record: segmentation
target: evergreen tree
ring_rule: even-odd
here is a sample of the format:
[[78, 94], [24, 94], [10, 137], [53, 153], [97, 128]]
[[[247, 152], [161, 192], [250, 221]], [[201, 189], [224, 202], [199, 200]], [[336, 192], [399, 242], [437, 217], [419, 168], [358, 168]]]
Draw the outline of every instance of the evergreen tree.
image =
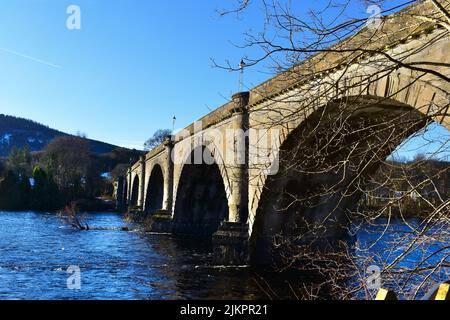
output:
[[61, 202], [60, 196], [58, 188], [51, 175], [50, 175], [44, 170], [39, 166], [35, 166], [33, 172], [33, 176], [34, 184], [32, 194], [32, 207], [37, 210], [48, 210], [57, 209]]
[[0, 208], [6, 210], [17, 210], [21, 209], [22, 200], [21, 197], [21, 193], [19, 189], [19, 184], [20, 180], [18, 175], [11, 170], [6, 170], [3, 177], [0, 181]]

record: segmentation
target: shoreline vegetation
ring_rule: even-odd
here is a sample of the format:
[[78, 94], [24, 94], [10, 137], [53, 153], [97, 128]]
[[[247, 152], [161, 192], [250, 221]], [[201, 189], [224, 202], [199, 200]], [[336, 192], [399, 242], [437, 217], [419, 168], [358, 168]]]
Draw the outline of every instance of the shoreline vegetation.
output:
[[115, 203], [112, 197], [114, 182], [117, 176], [123, 175], [130, 161], [137, 158], [140, 152], [133, 150], [119, 148], [107, 154], [100, 155], [91, 153], [89, 144], [84, 137], [65, 136], [53, 139], [41, 152], [31, 152], [27, 146], [21, 149], [13, 147], [8, 157], [0, 160], [0, 210], [13, 211], [20, 211], [27, 210], [57, 212], [74, 203], [79, 211], [93, 212], [98, 211], [110, 211], [115, 210]]

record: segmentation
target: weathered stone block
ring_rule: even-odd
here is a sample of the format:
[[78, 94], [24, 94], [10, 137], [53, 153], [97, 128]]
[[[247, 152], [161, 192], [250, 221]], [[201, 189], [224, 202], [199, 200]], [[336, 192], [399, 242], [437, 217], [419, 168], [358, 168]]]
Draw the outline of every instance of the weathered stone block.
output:
[[233, 222], [222, 222], [222, 223], [217, 232], [213, 234], [212, 240], [213, 244], [213, 260], [215, 264], [224, 265], [243, 265], [248, 264], [249, 260], [248, 245], [249, 242], [248, 225], [243, 223]]
[[152, 215], [152, 220], [151, 231], [154, 232], [167, 233], [171, 233], [173, 228], [173, 223], [172, 216], [169, 211], [165, 210], [157, 210], [153, 216]]

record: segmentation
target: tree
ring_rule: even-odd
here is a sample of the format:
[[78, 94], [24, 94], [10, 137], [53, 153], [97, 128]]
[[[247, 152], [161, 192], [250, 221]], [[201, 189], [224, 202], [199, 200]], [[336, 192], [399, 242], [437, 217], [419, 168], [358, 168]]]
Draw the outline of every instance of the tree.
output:
[[115, 180], [119, 178], [120, 177], [122, 177], [126, 176], [128, 168], [129, 168], [129, 164], [125, 163], [118, 163], [114, 168], [111, 173], [112, 178]]
[[101, 174], [110, 171], [118, 163], [122, 161], [129, 162], [130, 157], [137, 157], [140, 152], [119, 148], [108, 154], [96, 155], [91, 155], [87, 140], [81, 137], [62, 136], [55, 139], [40, 153], [32, 155], [27, 145], [21, 149], [13, 146], [7, 160], [0, 163], [0, 182], [3, 195], [0, 200], [0, 208], [12, 210], [20, 209], [53, 210], [59, 209], [70, 201], [83, 199], [86, 203], [95, 202], [94, 198], [112, 192], [112, 181], [103, 178]]
[[[335, 298], [373, 297], [364, 276], [367, 266], [375, 264], [380, 267], [382, 280], [396, 289], [401, 296], [414, 298], [433, 284], [448, 276], [450, 245], [450, 201], [448, 191], [437, 186], [438, 178], [448, 179], [449, 163], [444, 163], [436, 170], [428, 170], [429, 160], [443, 152], [449, 141], [445, 141], [436, 153], [404, 165], [387, 160], [394, 149], [414, 133], [441, 119], [448, 124], [450, 84], [448, 61], [438, 61], [428, 54], [429, 44], [448, 40], [450, 28], [450, 3], [446, 0], [425, 0], [403, 10], [412, 1], [405, 1], [390, 8], [387, 1], [332, 0], [311, 4], [308, 11], [304, 2], [262, 0], [256, 1], [238, 0], [236, 6], [222, 11], [222, 15], [237, 14], [242, 17], [255, 8], [262, 7], [263, 18], [261, 30], [246, 33], [240, 48], [258, 50], [254, 56], [246, 57], [246, 68], [269, 65], [269, 71], [278, 76], [253, 91], [267, 100], [250, 112], [265, 112], [264, 124], [288, 134], [295, 123], [299, 127], [285, 142], [280, 151], [280, 173], [267, 179], [261, 202], [266, 218], [255, 222], [255, 227], [266, 232], [262, 238], [271, 239], [274, 252], [278, 255], [276, 268], [294, 267], [301, 270], [317, 272], [323, 280], [310, 291], [324, 290]], [[379, 230], [393, 230], [392, 222], [395, 211], [402, 220], [407, 234], [397, 235], [387, 242], [382, 231], [368, 243], [358, 243], [355, 249], [343, 242], [343, 248], [325, 238], [331, 231], [340, 227], [342, 233], [353, 233], [378, 223]], [[393, 112], [381, 107], [384, 102], [393, 101], [406, 92], [413, 92], [430, 83], [439, 88], [436, 97], [423, 103], [421, 112], [406, 108], [401, 112]], [[405, 217], [413, 195], [418, 197], [418, 203], [426, 204], [426, 219], [419, 223], [408, 221]], [[362, 207], [358, 199], [375, 197], [382, 190], [386, 190], [387, 200], [375, 208]], [[384, 16], [363, 16], [354, 14], [368, 9], [369, 4], [378, 6]], [[382, 242], [386, 248], [362, 259], [351, 252], [368, 252]], [[418, 41], [411, 47], [400, 45], [417, 38], [418, 32], [428, 32], [427, 41]], [[375, 96], [374, 87], [379, 79], [387, 80], [384, 92]], [[239, 67], [226, 62], [215, 66], [232, 71], [240, 71]], [[285, 95], [280, 88], [292, 88]], [[366, 92], [370, 92], [374, 101], [369, 101]], [[360, 279], [350, 285], [348, 279]], [[254, 188], [262, 188], [256, 180]], [[394, 86], [395, 80], [402, 85]], [[417, 258], [411, 262], [411, 255]]]
[[43, 153], [42, 160], [44, 167], [48, 168], [48, 171], [52, 173], [61, 192], [68, 194], [71, 198], [81, 194], [85, 191], [86, 181], [90, 178], [89, 174], [90, 172], [91, 160], [89, 146], [88, 142], [82, 138], [70, 136], [65, 136], [56, 138], [48, 144]]
[[61, 205], [61, 196], [58, 190], [58, 186], [54, 181], [51, 175], [50, 175], [38, 165], [34, 167], [33, 176], [34, 184], [32, 192], [32, 208], [38, 210], [47, 210], [58, 209]]
[[3, 176], [0, 180], [0, 208], [6, 210], [17, 210], [21, 209], [22, 201], [22, 196], [19, 189], [20, 179], [16, 173], [11, 170], [6, 170]]
[[30, 167], [32, 160], [30, 151], [27, 145], [22, 150], [14, 146], [11, 150], [6, 161], [6, 166], [0, 165], [3, 167], [0, 171], [0, 208], [11, 210], [17, 210], [26, 209], [30, 206], [31, 192], [31, 186], [29, 178]]
[[32, 159], [30, 149], [28, 145], [27, 145], [20, 149], [15, 146], [12, 147], [7, 159], [7, 164], [8, 168], [16, 172], [20, 175], [30, 175], [30, 170]]
[[150, 150], [155, 147], [163, 143], [164, 139], [172, 134], [172, 131], [168, 129], [159, 129], [154, 133], [152, 137], [147, 140], [144, 144], [145, 151], [146, 150]]

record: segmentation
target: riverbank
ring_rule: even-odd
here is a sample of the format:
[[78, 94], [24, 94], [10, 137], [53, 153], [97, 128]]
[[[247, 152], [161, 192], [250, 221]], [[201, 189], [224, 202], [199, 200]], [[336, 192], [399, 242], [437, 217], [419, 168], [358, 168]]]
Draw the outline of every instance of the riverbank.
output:
[[46, 208], [44, 207], [37, 210], [32, 207], [28, 207], [12, 210], [9, 208], [1, 208], [0, 206], [0, 211], [18, 212], [25, 211], [50, 212], [56, 213], [64, 209], [65, 207], [73, 204], [78, 212], [84, 212], [88, 213], [95, 212], [112, 212], [116, 211], [115, 204], [112, 200], [105, 200], [97, 198], [93, 198], [89, 199], [80, 199], [72, 201], [65, 206], [62, 206], [58, 209], [51, 207]]

